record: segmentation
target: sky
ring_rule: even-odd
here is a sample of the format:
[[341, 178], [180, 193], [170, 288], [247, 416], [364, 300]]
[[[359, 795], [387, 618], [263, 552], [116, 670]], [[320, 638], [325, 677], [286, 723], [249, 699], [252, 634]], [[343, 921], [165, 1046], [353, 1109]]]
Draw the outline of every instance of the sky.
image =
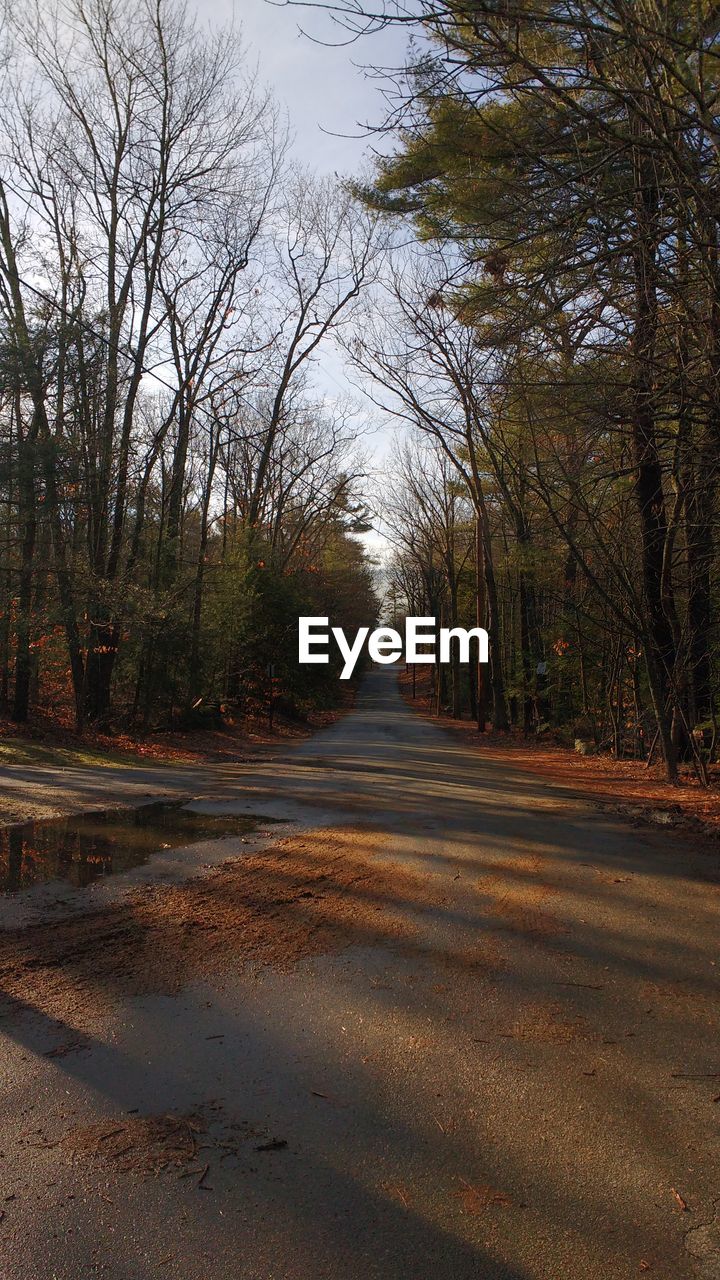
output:
[[[394, 28], [339, 48], [337, 42], [348, 38], [325, 11], [300, 6], [271, 4], [268, 0], [195, 0], [202, 19], [215, 23], [233, 20], [240, 27], [253, 59], [258, 59], [260, 78], [272, 87], [278, 100], [287, 106], [294, 138], [293, 153], [298, 159], [320, 172], [356, 173], [372, 143], [362, 126], [377, 123], [383, 119], [383, 102], [378, 81], [364, 73], [363, 66], [397, 67], [403, 65], [407, 35]], [[336, 47], [315, 43], [314, 39], [332, 42]]]
[[[380, 81], [363, 69], [371, 67], [395, 68], [404, 64], [407, 34], [394, 28], [341, 47], [337, 43], [345, 37], [325, 11], [289, 6], [278, 7], [265, 0], [195, 0], [202, 20], [213, 24], [233, 21], [240, 26], [252, 65], [257, 62], [260, 80], [271, 88], [279, 104], [287, 109], [293, 143], [292, 157], [321, 174], [355, 175], [371, 162], [372, 148], [378, 148], [378, 138], [368, 136], [367, 125], [379, 124], [385, 111]], [[357, 400], [361, 397], [349, 383], [341, 357], [328, 346], [320, 357], [316, 379], [324, 395], [331, 396], [350, 393]], [[391, 425], [367, 402], [362, 406], [375, 428], [363, 445], [372, 455], [372, 467], [381, 469], [392, 437]], [[380, 530], [365, 536], [364, 540], [370, 552], [382, 555], [388, 545]], [[318, 44], [310, 37], [332, 43]]]

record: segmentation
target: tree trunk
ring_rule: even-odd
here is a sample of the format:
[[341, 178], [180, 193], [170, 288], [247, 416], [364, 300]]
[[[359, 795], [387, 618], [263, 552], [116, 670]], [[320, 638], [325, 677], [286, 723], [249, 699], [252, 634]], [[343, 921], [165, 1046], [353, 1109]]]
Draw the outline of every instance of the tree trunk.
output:
[[34, 560], [37, 528], [34, 474], [34, 450], [33, 445], [37, 429], [37, 421], [23, 440], [20, 416], [20, 406], [18, 402], [17, 407], [18, 480], [18, 513], [21, 532], [21, 556], [17, 608], [14, 699], [12, 709], [12, 719], [19, 724], [27, 721], [29, 711], [32, 670], [31, 638]]
[[[476, 625], [484, 629], [486, 608], [485, 599], [485, 554], [482, 521], [480, 514], [477, 514], [475, 524], [475, 558], [476, 580]], [[485, 733], [487, 716], [485, 674], [483, 663], [477, 663], [476, 708], [476, 720], [478, 732]]]
[[686, 504], [686, 546], [688, 578], [687, 620], [688, 632], [688, 654], [691, 725], [710, 720], [713, 713], [713, 702], [711, 676], [710, 643], [712, 620], [711, 572], [713, 556], [714, 475], [716, 463], [712, 452], [706, 445], [702, 452], [697, 474], [693, 478]]
[[219, 441], [219, 431], [217, 437], [211, 444], [208, 467], [203, 497], [200, 537], [193, 596], [193, 607], [189, 664], [187, 705], [189, 709], [199, 693], [201, 668], [200, 641], [205, 564], [208, 541], [208, 520], [213, 480], [218, 457]]
[[663, 596], [663, 582], [666, 596], [672, 589], [664, 570], [667, 524], [662, 470], [656, 436], [654, 382], [658, 317], [657, 292], [658, 191], [652, 155], [636, 146], [634, 152], [636, 226], [632, 252], [635, 290], [635, 320], [633, 338], [632, 432], [635, 472], [634, 487], [640, 522], [642, 586], [648, 612], [648, 623], [646, 639], [648, 671], [668, 779], [677, 781], [677, 756], [672, 737], [669, 709], [673, 694], [672, 683], [675, 671], [675, 646]]
[[492, 723], [495, 730], [506, 731], [509, 727], [502, 659], [502, 637], [499, 601], [492, 554], [492, 547], [486, 509], [483, 501], [481, 511], [484, 555], [483, 564], [487, 610], [487, 621], [490, 667], [490, 680], [492, 695]]

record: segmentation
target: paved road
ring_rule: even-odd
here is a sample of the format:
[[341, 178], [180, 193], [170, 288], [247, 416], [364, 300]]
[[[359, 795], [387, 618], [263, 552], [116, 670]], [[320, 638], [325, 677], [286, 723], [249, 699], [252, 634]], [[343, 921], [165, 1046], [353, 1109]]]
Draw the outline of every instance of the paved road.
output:
[[[2, 1280], [155, 1280], [619, 1280], [647, 1273], [653, 1280], [718, 1280], [720, 1271], [718, 962], [718, 881], [715, 855], [686, 841], [606, 816], [536, 777], [489, 763], [404, 707], [391, 670], [370, 673], [354, 712], [279, 762], [218, 770], [209, 808], [293, 819], [307, 828], [345, 825], [380, 833], [383, 857], [423, 885], [423, 898], [388, 904], [404, 913], [413, 933], [357, 938], [349, 949], [307, 960], [291, 972], [239, 973], [221, 988], [195, 983], [180, 995], [117, 999], [86, 1050], [45, 1057], [67, 1033], [31, 1012], [1, 1020], [0, 1252]], [[56, 1140], [77, 1117], [112, 1123], [129, 1112], [152, 1113], [202, 1110], [211, 1122], [209, 1191], [165, 1171], [150, 1179], [68, 1153]], [[259, 1133], [275, 1148], [258, 1153]]]

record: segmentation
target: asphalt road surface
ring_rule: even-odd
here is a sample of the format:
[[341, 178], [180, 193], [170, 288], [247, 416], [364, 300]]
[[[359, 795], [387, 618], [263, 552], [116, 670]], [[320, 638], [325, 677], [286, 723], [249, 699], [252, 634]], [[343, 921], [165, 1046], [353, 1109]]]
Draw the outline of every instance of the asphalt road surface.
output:
[[[386, 929], [365, 930], [359, 901], [357, 935], [290, 968], [240, 966], [220, 983], [194, 979], [179, 995], [113, 996], [91, 1035], [73, 1048], [73, 1029], [31, 1007], [9, 1010], [0, 1021], [0, 1275], [3, 1280], [373, 1280], [619, 1280], [647, 1274], [651, 1280], [720, 1280], [718, 925], [717, 856], [692, 837], [635, 826], [533, 776], [489, 762], [404, 706], [391, 668], [370, 673], [353, 713], [277, 760], [203, 771], [210, 811], [258, 813], [295, 822], [311, 843], [313, 828], [347, 830], [372, 845], [374, 864], [399, 871]], [[190, 1165], [138, 1170], [118, 1142], [130, 1116], [202, 1115], [197, 1156]], [[98, 1126], [112, 1145], [109, 1158], [68, 1145], [64, 1135], [78, 1125]], [[147, 870], [148, 879], [200, 869], [202, 853]]]

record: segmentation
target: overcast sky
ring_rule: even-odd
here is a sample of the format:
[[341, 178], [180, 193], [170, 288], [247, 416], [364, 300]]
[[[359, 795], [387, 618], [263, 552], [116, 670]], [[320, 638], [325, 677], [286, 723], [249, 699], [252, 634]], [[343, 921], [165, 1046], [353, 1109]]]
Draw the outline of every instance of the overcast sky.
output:
[[[344, 47], [319, 45], [302, 33], [300, 27], [318, 39], [337, 43], [344, 35], [326, 12], [297, 6], [278, 7], [265, 0], [196, 0], [198, 10], [209, 22], [235, 21], [243, 31], [245, 44], [259, 64], [261, 78], [272, 87], [278, 100], [286, 106], [295, 140], [294, 155], [317, 170], [347, 174], [357, 172], [373, 140], [361, 137], [364, 123], [378, 123], [383, 117], [383, 103], [378, 82], [364, 73], [363, 66], [395, 67], [403, 64], [407, 38], [403, 32], [393, 28]], [[352, 137], [327, 136], [331, 134], [346, 134]]]

